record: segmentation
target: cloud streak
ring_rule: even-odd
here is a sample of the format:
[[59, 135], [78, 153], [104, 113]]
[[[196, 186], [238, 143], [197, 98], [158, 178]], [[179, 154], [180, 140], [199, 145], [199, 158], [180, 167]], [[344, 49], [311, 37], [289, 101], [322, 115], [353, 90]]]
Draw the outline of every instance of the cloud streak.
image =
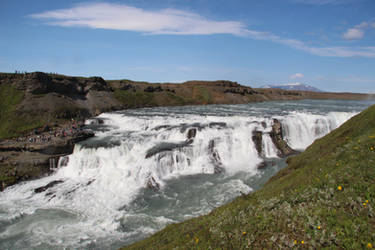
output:
[[295, 79], [302, 78], [305, 76], [301, 73], [296, 73], [292, 75], [291, 74], [290, 79]]
[[360, 29], [355, 28], [351, 28], [349, 29], [343, 34], [343, 38], [347, 40], [357, 40], [363, 38], [364, 34], [364, 31]]
[[104, 3], [95, 3], [93, 4], [87, 4], [79, 5], [73, 8], [49, 11], [43, 13], [31, 15], [34, 18], [49, 20], [48, 24], [66, 27], [84, 27], [101, 29], [124, 30], [140, 32], [148, 34], [163, 34], [186, 35], [199, 35], [226, 34], [241, 35], [244, 31], [244, 24], [234, 21], [214, 21], [206, 19], [199, 15], [189, 12], [172, 9], [166, 9], [158, 11], [149, 11], [125, 5]]
[[345, 4], [357, 1], [358, 0], [290, 0], [291, 3], [303, 4], [310, 5], [334, 5]]
[[366, 22], [362, 22], [362, 23], [357, 25], [352, 28], [350, 28], [344, 33], [342, 37], [347, 40], [355, 40], [362, 39], [364, 35], [364, 30], [369, 27], [375, 27], [375, 23], [371, 24], [370, 24]]
[[[85, 27], [95, 29], [105, 29], [131, 31], [151, 35], [201, 35], [228, 34], [238, 36], [249, 37], [256, 40], [264, 40], [282, 44], [295, 49], [307, 52], [314, 55], [333, 57], [375, 57], [375, 47], [316, 47], [310, 46], [300, 40], [283, 38], [272, 33], [253, 30], [246, 28], [246, 25], [237, 21], [218, 21], [210, 20], [200, 15], [190, 12], [173, 9], [154, 10], [150, 11], [121, 4], [99, 3], [89, 3], [76, 6], [72, 8], [55, 10], [29, 15], [33, 18], [43, 20], [50, 25], [66, 27]], [[328, 0], [315, 1], [318, 2], [337, 2]]]
[[316, 47], [310, 46], [301, 41], [294, 39], [287, 39], [267, 32], [263, 32], [253, 31], [247, 30], [247, 34], [254, 39], [259, 40], [268, 40], [277, 43], [281, 44], [286, 45], [295, 49], [307, 52], [311, 54], [320, 56], [329, 57], [366, 57], [375, 58], [375, 46], [359, 47], [346, 47], [342, 46], [322, 47]]

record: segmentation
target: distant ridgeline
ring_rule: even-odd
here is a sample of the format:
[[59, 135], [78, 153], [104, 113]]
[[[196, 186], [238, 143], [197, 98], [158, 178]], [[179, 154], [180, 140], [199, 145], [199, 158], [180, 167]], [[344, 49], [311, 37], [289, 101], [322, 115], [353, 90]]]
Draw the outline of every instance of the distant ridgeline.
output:
[[326, 99], [367, 99], [369, 95], [359, 94], [320, 93], [267, 89], [255, 89], [229, 81], [189, 81], [181, 84], [165, 83], [155, 83], [139, 82], [128, 80], [105, 80], [100, 77], [74, 77], [55, 74], [48, 74], [40, 72], [32, 73], [0, 73], [0, 138], [5, 138], [18, 136], [34, 129], [72, 119], [83, 119], [97, 115], [103, 112], [130, 108], [209, 104], [238, 104], [271, 100]]
[[289, 90], [306, 91], [319, 92], [323, 92], [323, 91], [312, 86], [305, 84], [303, 84], [298, 82], [296, 83], [281, 84], [269, 85], [265, 85], [259, 88], [267, 88], [278, 89]]

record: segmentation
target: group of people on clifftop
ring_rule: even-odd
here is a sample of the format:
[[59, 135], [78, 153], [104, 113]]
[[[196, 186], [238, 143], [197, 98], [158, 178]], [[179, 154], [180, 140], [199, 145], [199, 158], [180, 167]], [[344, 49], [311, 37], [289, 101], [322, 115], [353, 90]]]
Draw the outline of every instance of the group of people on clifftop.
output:
[[64, 138], [74, 136], [77, 132], [81, 131], [84, 124], [80, 121], [76, 121], [73, 119], [68, 123], [63, 125], [52, 129], [47, 125], [44, 127], [40, 129], [36, 129], [28, 135], [23, 137], [18, 137], [14, 139], [18, 142], [37, 143], [46, 143], [50, 142], [54, 140], [54, 138]]

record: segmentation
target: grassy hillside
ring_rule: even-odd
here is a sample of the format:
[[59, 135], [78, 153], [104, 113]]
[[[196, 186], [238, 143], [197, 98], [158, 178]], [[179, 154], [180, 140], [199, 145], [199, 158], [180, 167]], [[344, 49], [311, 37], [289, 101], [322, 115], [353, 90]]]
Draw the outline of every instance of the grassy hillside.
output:
[[25, 114], [21, 115], [16, 112], [17, 105], [23, 100], [24, 96], [24, 92], [16, 89], [16, 88], [10, 85], [0, 85], [0, 138], [6, 138], [19, 135], [25, 132], [42, 125], [43, 121], [34, 116], [29, 116]]
[[270, 180], [263, 189], [248, 195], [240, 197], [231, 203], [216, 209], [208, 215], [192, 219], [182, 223], [169, 225], [163, 230], [145, 240], [124, 248], [125, 249], [172, 249], [177, 247], [181, 249], [241, 249], [245, 248], [256, 249], [296, 248], [327, 249], [357, 249], [372, 248], [375, 243], [375, 180], [375, 106], [372, 106], [323, 138], [318, 140], [303, 153], [288, 160], [289, 165]]

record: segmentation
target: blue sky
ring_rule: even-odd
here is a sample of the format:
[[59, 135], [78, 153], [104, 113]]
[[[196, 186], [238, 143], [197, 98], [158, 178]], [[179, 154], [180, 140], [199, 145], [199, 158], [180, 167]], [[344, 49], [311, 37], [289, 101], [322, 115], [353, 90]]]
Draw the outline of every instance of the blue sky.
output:
[[227, 79], [254, 87], [269, 84], [278, 84], [294, 82], [306, 83], [327, 91], [375, 93], [375, 0], [168, 0], [79, 1], [73, 0], [60, 1], [40, 0], [2, 0], [0, 4], [0, 72], [29, 71], [57, 72], [68, 75], [89, 76], [97, 75], [109, 79], [128, 79], [155, 82], [179, 82], [196, 79], [205, 80]]

